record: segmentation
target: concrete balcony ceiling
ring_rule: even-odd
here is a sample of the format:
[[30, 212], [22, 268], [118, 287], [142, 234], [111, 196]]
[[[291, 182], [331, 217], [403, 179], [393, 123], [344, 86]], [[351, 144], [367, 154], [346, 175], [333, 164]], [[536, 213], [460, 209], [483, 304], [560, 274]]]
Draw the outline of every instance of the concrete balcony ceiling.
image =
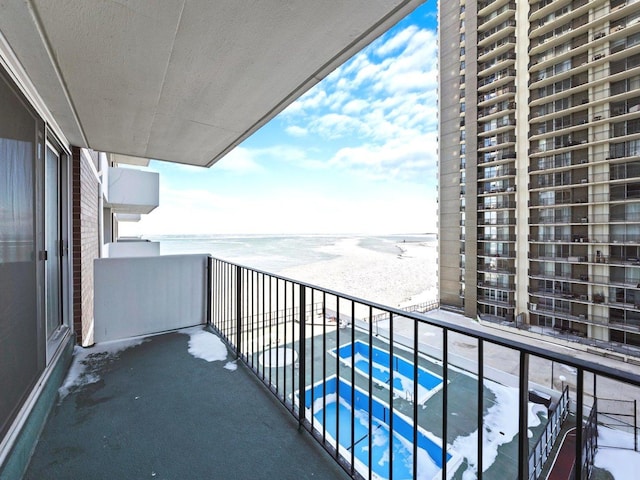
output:
[[311, 87], [423, 2], [416, 0], [360, 0], [320, 2], [305, 0], [224, 1], [190, 0], [68, 0], [52, 2], [48, 0], [9, 0], [0, 7], [0, 31], [68, 140], [75, 145], [131, 156], [164, 160], [193, 165], [210, 166], [272, 118]]

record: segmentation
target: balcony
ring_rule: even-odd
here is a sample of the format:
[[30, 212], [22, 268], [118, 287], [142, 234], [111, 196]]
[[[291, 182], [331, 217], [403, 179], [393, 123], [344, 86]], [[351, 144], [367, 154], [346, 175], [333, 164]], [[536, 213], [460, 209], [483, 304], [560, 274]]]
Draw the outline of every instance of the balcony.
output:
[[[640, 377], [632, 368], [613, 366], [603, 357], [598, 363], [584, 358], [586, 353], [561, 354], [563, 347], [528, 346], [511, 333], [496, 334], [449, 318], [445, 312], [408, 312], [200, 255], [162, 259], [104, 260], [97, 268], [99, 276], [120, 274], [120, 282], [96, 283], [98, 304], [110, 296], [126, 298], [117, 311], [96, 318], [98, 331], [116, 322], [126, 323], [127, 331], [111, 330], [105, 340], [126, 340], [77, 351], [72, 373], [60, 392], [68, 394], [55, 406], [26, 473], [26, 478], [84, 478], [89, 470], [110, 478], [208, 478], [213, 470], [222, 478], [253, 478], [259, 468], [260, 476], [279, 478], [368, 478], [370, 465], [377, 478], [399, 477], [404, 478], [450, 478], [464, 470], [458, 439], [482, 432], [466, 455], [480, 447], [496, 450], [496, 460], [477, 460], [487, 478], [538, 478], [551, 467], [550, 452], [561, 428], [575, 428], [577, 441], [575, 470], [579, 476], [589, 467], [595, 446], [597, 404], [583, 393], [585, 374], [598, 383], [598, 391], [618, 391], [622, 398], [636, 398]], [[553, 364], [576, 373], [561, 381], [554, 378]], [[379, 371], [369, 356], [378, 354], [377, 363], [392, 359], [394, 367]], [[136, 336], [182, 328], [187, 324], [196, 326], [142, 339]], [[146, 323], [157, 310], [165, 314], [154, 327]], [[412, 380], [427, 377], [434, 381], [428, 386]], [[137, 282], [142, 275], [151, 283], [142, 289]], [[149, 278], [148, 267], [165, 273]], [[161, 304], [169, 302], [174, 310], [164, 311]], [[503, 409], [484, 409], [488, 402]], [[164, 292], [172, 292], [172, 299], [162, 298]], [[122, 322], [121, 313], [128, 312], [127, 322]]]
[[137, 239], [119, 239], [118, 241], [106, 244], [105, 249], [104, 256], [111, 258], [160, 256], [160, 243]]
[[159, 205], [159, 174], [152, 172], [125, 168], [113, 167], [109, 167], [108, 172], [108, 189], [105, 193], [106, 201], [105, 206], [113, 209], [116, 213], [135, 214], [145, 214], [149, 213]]

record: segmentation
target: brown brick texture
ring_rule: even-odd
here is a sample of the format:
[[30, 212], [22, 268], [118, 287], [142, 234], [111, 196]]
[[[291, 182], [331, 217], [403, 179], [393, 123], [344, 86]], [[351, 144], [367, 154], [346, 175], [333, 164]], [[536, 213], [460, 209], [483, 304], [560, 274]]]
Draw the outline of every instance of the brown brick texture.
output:
[[[81, 344], [94, 341], [89, 336], [91, 332], [93, 323], [93, 294], [94, 290], [93, 271], [93, 260], [99, 257], [100, 248], [99, 227], [99, 181], [85, 156], [81, 154], [81, 148], [74, 147], [72, 151], [72, 191], [73, 269], [73, 320], [77, 343]], [[95, 162], [97, 155], [90, 151], [91, 161]]]

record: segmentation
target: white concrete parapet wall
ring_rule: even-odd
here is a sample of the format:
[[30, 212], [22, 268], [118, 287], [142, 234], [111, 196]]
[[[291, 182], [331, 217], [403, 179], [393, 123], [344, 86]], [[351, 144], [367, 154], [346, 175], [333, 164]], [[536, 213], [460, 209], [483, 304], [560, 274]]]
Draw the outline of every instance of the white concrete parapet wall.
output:
[[103, 258], [94, 260], [94, 303], [95, 339], [97, 343], [161, 332], [205, 323], [207, 286], [206, 278], [207, 266], [207, 255], [175, 255], [168, 256], [129, 258]]
[[120, 241], [118, 242], [109, 243], [105, 245], [106, 256], [110, 258], [135, 257], [160, 256], [160, 242], [134, 241]]

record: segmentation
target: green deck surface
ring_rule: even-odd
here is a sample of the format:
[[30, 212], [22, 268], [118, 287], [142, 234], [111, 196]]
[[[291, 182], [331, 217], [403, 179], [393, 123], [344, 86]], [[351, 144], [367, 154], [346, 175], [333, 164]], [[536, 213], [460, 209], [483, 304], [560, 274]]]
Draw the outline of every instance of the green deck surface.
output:
[[116, 359], [94, 358], [100, 381], [85, 386], [69, 394], [52, 412], [24, 478], [33, 480], [52, 479], [210, 479], [305, 479], [348, 478], [342, 470], [305, 430], [299, 431], [293, 417], [272, 397], [247, 368], [241, 365], [234, 371], [224, 369], [225, 362], [207, 362], [188, 354], [189, 335], [174, 333], [153, 337], [141, 345], [120, 352]]

